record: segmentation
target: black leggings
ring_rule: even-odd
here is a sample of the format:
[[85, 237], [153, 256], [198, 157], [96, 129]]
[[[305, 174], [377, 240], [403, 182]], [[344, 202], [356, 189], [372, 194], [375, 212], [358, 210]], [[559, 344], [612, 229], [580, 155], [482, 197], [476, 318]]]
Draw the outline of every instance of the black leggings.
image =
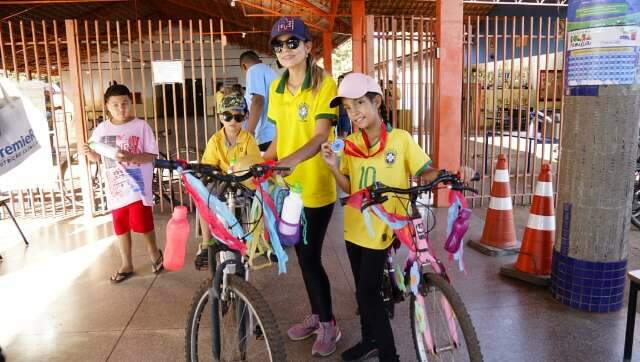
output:
[[[332, 303], [329, 279], [322, 264], [322, 247], [327, 228], [331, 218], [334, 205], [332, 204], [326, 206], [317, 208], [309, 208], [305, 207], [303, 212], [306, 219], [307, 225], [306, 235], [307, 239], [307, 244], [305, 245], [303, 240], [296, 244], [295, 249], [313, 314], [318, 314], [321, 322], [328, 322], [333, 320]], [[305, 236], [301, 232], [301, 239]]]
[[389, 319], [383, 303], [381, 294], [383, 270], [389, 249], [379, 250], [365, 248], [350, 242], [346, 240], [346, 247], [352, 270], [356, 287], [356, 296], [360, 315], [360, 319], [363, 341], [373, 341], [377, 345], [380, 361], [392, 361], [397, 359], [393, 333]]

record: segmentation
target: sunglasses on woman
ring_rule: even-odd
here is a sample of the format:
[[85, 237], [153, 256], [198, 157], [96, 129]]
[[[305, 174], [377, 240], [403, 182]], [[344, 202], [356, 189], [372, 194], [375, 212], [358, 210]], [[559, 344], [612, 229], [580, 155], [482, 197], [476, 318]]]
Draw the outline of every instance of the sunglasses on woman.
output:
[[300, 44], [301, 40], [296, 38], [291, 38], [284, 41], [281, 41], [275, 40], [271, 43], [274, 53], [281, 53], [285, 44], [288, 49], [293, 50], [298, 48]]
[[245, 116], [244, 114], [234, 114], [228, 111], [226, 111], [219, 114], [219, 115], [221, 119], [222, 120], [226, 122], [230, 122], [234, 120], [239, 123], [243, 123]]

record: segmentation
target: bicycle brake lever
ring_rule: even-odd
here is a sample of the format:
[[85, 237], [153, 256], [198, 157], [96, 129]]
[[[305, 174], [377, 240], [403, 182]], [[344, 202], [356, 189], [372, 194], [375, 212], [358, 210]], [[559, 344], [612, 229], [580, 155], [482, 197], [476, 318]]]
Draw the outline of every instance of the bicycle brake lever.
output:
[[388, 200], [388, 196], [383, 196], [376, 199], [374, 199], [365, 203], [361, 206], [361, 211], [363, 211], [367, 208], [372, 206], [376, 204], [380, 204], [385, 202]]

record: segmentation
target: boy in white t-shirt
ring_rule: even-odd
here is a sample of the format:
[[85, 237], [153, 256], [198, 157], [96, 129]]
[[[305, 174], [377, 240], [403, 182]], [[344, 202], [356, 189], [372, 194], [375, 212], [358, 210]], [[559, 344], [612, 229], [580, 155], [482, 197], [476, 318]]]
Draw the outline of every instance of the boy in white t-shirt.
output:
[[104, 143], [119, 149], [115, 159], [102, 157], [85, 144], [83, 150], [88, 159], [93, 162], [102, 161], [106, 184], [107, 205], [112, 212], [114, 232], [118, 236], [122, 265], [111, 277], [112, 283], [120, 283], [133, 275], [132, 248], [131, 231], [143, 234], [152, 263], [153, 272], [158, 274], [162, 269], [163, 256], [156, 244], [152, 210], [153, 202], [152, 185], [154, 161], [158, 153], [158, 147], [152, 130], [144, 120], [135, 117], [131, 114], [132, 94], [126, 86], [119, 84], [114, 84], [107, 89], [104, 98], [110, 118], [99, 124], [92, 134], [90, 141]]

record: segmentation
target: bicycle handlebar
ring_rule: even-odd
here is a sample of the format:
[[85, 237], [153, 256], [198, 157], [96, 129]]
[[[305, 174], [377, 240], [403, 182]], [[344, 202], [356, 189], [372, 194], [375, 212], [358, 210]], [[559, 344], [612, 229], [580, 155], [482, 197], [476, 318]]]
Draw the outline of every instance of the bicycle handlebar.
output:
[[157, 159], [154, 166], [157, 168], [175, 170], [180, 168], [184, 170], [191, 170], [202, 175], [209, 176], [216, 180], [224, 182], [232, 182], [239, 183], [254, 177], [261, 177], [270, 171], [290, 171], [288, 167], [273, 166], [266, 164], [257, 164], [252, 166], [245, 170], [241, 170], [236, 172], [246, 172], [241, 175], [236, 175], [233, 173], [224, 173], [212, 165], [199, 163], [188, 163], [182, 160], [165, 160]]
[[[383, 203], [388, 200], [388, 196], [383, 195], [389, 193], [405, 195], [410, 195], [411, 200], [415, 198], [420, 194], [432, 191], [437, 186], [440, 184], [450, 184], [452, 189], [458, 191], [469, 191], [477, 195], [478, 190], [464, 185], [464, 182], [456, 175], [452, 174], [445, 170], [441, 170], [435, 180], [434, 180], [428, 184], [407, 188], [400, 188], [387, 186], [379, 182], [377, 182], [367, 188], [371, 200], [364, 202], [361, 208], [363, 210], [375, 204]], [[477, 172], [470, 181], [477, 181], [480, 177]], [[345, 205], [349, 197], [345, 197], [340, 200], [342, 205]]]

